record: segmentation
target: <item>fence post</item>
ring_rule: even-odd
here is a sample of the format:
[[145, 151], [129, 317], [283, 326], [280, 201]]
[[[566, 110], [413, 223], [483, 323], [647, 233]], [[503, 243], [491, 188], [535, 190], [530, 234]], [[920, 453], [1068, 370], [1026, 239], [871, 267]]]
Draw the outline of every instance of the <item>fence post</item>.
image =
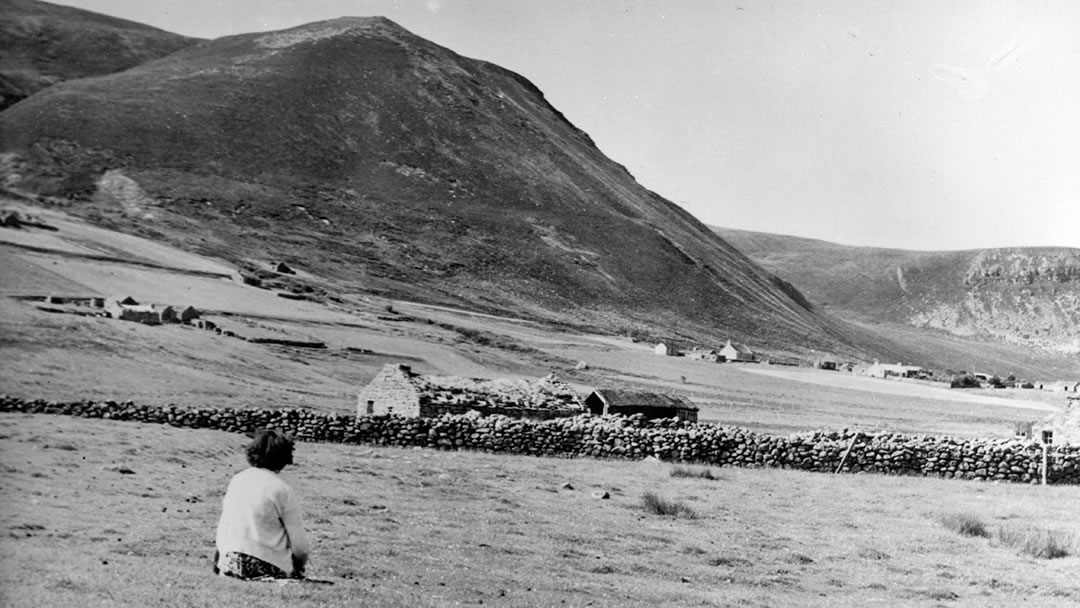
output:
[[1042, 445], [1043, 450], [1042, 459], [1042, 485], [1047, 485], [1048, 473], [1048, 444], [1044, 443]]
[[861, 433], [857, 431], [852, 438], [847, 448], [844, 453], [838, 466], [834, 473], [835, 474], [839, 474], [846, 460], [852, 449], [855, 442], [859, 437]]

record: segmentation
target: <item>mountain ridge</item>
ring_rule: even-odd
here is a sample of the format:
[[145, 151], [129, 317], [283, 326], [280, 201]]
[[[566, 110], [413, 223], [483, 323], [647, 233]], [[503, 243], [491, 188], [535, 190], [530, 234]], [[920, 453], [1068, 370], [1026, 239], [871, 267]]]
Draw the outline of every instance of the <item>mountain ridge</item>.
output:
[[569, 317], [618, 331], [655, 326], [677, 333], [735, 337], [765, 345], [861, 352], [834, 324], [677, 205], [640, 186], [622, 166], [603, 155], [585, 133], [566, 120], [525, 77], [490, 63], [469, 59], [412, 34], [386, 18], [342, 18], [274, 32], [231, 36], [191, 46], [122, 72], [52, 85], [0, 114], [0, 139], [8, 160], [4, 176], [9, 187], [78, 201], [74, 208], [128, 230], [154, 232], [205, 253], [253, 259], [278, 257], [320, 275], [394, 294], [501, 309], [557, 320]]
[[38, 91], [65, 80], [115, 73], [197, 43], [199, 39], [179, 35], [143, 24], [76, 8], [31, 0], [2, 0], [0, 4], [0, 111]]

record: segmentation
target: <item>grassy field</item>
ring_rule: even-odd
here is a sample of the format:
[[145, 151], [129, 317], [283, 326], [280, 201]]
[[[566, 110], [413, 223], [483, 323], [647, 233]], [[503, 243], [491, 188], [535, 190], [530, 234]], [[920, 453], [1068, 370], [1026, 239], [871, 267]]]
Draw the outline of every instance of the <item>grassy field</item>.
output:
[[[835, 476], [778, 470], [711, 469], [713, 479], [663, 463], [556, 459], [302, 443], [285, 477], [303, 494], [307, 525], [316, 545], [309, 575], [335, 584], [247, 583], [213, 577], [209, 561], [220, 500], [229, 477], [242, 468], [244, 437], [220, 432], [62, 417], [0, 414], [0, 481], [6, 506], [0, 514], [0, 602], [5, 606], [457, 606], [897, 606], [1060, 606], [1080, 604], [1080, 522], [1075, 517], [1080, 488], [1007, 485], [878, 476]], [[1049, 531], [1070, 555], [1040, 560], [1001, 540], [1032, 528]], [[679, 516], [655, 514], [642, 501], [647, 493], [684, 508]], [[991, 532], [989, 538], [964, 534], [949, 522], [959, 517], [976, 520]]]

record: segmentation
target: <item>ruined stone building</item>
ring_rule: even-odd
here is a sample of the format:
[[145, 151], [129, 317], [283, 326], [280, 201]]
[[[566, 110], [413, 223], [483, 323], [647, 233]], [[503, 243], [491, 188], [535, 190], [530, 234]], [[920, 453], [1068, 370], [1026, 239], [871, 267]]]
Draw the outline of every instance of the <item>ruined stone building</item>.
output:
[[552, 374], [533, 382], [515, 379], [474, 379], [444, 376], [428, 376], [415, 373], [408, 365], [391, 364], [385, 366], [359, 394], [357, 412], [358, 416], [391, 414], [414, 417], [433, 417], [448, 413], [459, 414], [475, 411], [485, 414], [500, 414], [514, 417], [544, 419], [584, 414], [584, 408], [579, 397], [572, 388]]

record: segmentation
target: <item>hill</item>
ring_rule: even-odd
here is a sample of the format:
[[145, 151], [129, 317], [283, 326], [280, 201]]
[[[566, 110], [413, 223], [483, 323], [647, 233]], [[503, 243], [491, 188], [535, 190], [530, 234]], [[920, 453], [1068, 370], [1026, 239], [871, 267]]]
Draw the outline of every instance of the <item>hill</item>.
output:
[[610, 331], [753, 341], [759, 348], [816, 349], [861, 353], [828, 318], [813, 311], [793, 288], [766, 272], [676, 205], [640, 186], [624, 168], [601, 154], [587, 135], [572, 125], [524, 77], [492, 64], [462, 57], [382, 18], [343, 18], [277, 32], [231, 36], [193, 46], [126, 71], [54, 85], [0, 114], [0, 145], [7, 158], [5, 181], [12, 188], [70, 202], [70, 211], [116, 228], [169, 241], [190, 250], [243, 264], [275, 259], [337, 283], [338, 288], [603, 328]]
[[811, 300], [842, 316], [876, 324], [891, 323], [940, 331], [955, 336], [983, 339], [1074, 357], [1080, 353], [1080, 249], [1060, 248], [1021, 248], [930, 252], [845, 246], [812, 239], [719, 228], [713, 230], [771, 272], [791, 282]]
[[48, 86], [67, 80], [115, 73], [197, 43], [198, 39], [185, 37], [138, 23], [79, 9], [31, 0], [1, 0], [0, 5], [0, 111]]

